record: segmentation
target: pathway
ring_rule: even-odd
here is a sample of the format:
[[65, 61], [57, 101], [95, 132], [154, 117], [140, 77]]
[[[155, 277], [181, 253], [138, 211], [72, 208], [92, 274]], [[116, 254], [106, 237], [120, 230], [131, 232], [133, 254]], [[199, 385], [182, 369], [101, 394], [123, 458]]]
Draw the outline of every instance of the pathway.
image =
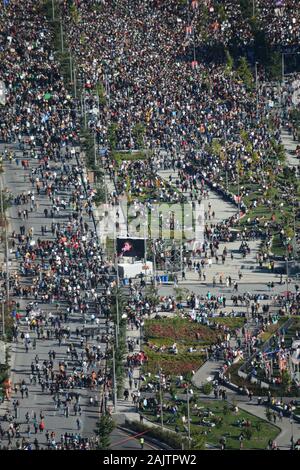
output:
[[295, 167], [299, 166], [300, 162], [299, 161], [296, 157], [295, 152], [297, 145], [299, 145], [299, 142], [293, 140], [293, 136], [287, 131], [285, 127], [284, 126], [281, 130], [282, 145], [283, 144], [286, 150], [287, 162], [290, 167]]

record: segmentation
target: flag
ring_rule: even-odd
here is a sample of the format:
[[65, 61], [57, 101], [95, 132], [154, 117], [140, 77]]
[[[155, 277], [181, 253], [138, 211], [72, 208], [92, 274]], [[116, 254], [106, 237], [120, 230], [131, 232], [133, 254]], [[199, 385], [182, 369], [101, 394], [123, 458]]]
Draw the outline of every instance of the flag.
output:
[[50, 113], [45, 113], [42, 117], [41, 122], [44, 123], [48, 121], [50, 116]]
[[5, 105], [6, 103], [6, 89], [5, 85], [3, 81], [0, 81], [0, 104]]
[[46, 100], [49, 100], [50, 99], [52, 95], [50, 93], [46, 93], [44, 96], [45, 101]]

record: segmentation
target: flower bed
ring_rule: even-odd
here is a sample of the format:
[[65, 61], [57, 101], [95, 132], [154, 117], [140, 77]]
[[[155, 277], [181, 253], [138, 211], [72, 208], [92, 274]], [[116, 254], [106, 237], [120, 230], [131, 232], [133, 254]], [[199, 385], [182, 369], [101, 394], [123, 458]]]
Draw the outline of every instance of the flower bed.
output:
[[[157, 373], [160, 367], [164, 374], [171, 376], [182, 375], [186, 375], [193, 371], [196, 371], [204, 362], [206, 358], [205, 348], [211, 344], [216, 343], [219, 335], [217, 332], [206, 326], [198, 324], [186, 319], [176, 317], [174, 318], [166, 318], [158, 320], [145, 320], [145, 340], [146, 344], [143, 348], [148, 357], [148, 361], [143, 368], [144, 372]], [[177, 350], [177, 355], [172, 350], [172, 345], [176, 342]], [[193, 352], [188, 351], [193, 347]]]
[[207, 344], [211, 344], [217, 342], [217, 333], [208, 327], [200, 324], [195, 323], [190, 320], [174, 317], [176, 318], [171, 318], [159, 320], [150, 320], [145, 322], [145, 337], [153, 339], [156, 338], [167, 338], [175, 341], [201, 342]]

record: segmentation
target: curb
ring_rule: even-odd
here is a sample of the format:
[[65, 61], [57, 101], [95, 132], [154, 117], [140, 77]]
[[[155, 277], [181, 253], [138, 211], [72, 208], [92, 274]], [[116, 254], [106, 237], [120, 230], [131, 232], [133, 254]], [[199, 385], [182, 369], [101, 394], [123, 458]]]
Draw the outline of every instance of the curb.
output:
[[[145, 441], [146, 440], [161, 448], [168, 450], [174, 450], [174, 449], [163, 442], [156, 439], [150, 436], [150, 438], [146, 433], [145, 437]], [[118, 429], [132, 435], [133, 436], [137, 434], [136, 432], [130, 429], [123, 426], [119, 426], [118, 424], [117, 429]], [[159, 450], [161, 449], [156, 449]]]

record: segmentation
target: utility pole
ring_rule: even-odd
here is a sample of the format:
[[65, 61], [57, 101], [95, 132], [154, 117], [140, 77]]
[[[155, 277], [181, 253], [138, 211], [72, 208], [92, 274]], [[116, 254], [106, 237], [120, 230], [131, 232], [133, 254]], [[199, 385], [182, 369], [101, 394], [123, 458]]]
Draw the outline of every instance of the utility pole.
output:
[[237, 175], [238, 191], [238, 216], [240, 219], [240, 181], [239, 166], [238, 167], [237, 171]]
[[64, 46], [63, 31], [63, 25], [62, 18], [61, 16], [60, 23], [61, 39], [61, 52], [64, 53]]
[[3, 298], [1, 303], [2, 305], [2, 337], [5, 338], [5, 311], [4, 304], [4, 300]]
[[252, 8], [253, 12], [252, 10], [253, 17], [255, 17], [255, 11], [256, 9], [255, 0], [252, 0]]
[[256, 116], [258, 119], [258, 109], [259, 99], [259, 95], [258, 78], [258, 71], [257, 66], [258, 64], [256, 60], [255, 65], [255, 76], [256, 92]]
[[[289, 264], [288, 255], [288, 241], [287, 239], [286, 246], [286, 280], [287, 296], [287, 303], [289, 300], [289, 287], [288, 283], [289, 275], [289, 267], [288, 262]], [[287, 304], [286, 306], [286, 311], [287, 309]]]
[[53, 22], [55, 19], [55, 7], [54, 0], [52, 0], [52, 16]]
[[87, 127], [87, 123], [86, 108], [86, 97], [85, 94], [83, 98], [84, 112], [84, 126], [86, 130]]
[[181, 276], [181, 280], [183, 280], [183, 255], [182, 244], [182, 240], [180, 240], [180, 264]]
[[116, 291], [116, 312], [117, 318], [116, 329], [117, 333], [116, 338], [116, 346], [118, 347], [119, 324], [119, 281], [118, 260], [116, 244], [116, 237], [115, 224], [115, 220], [114, 223], [114, 256], [116, 275], [117, 282]]
[[284, 85], [284, 75], [285, 69], [284, 54], [286, 53], [282, 53], [282, 85]]
[[159, 386], [160, 400], [161, 416], [161, 426], [163, 429], [163, 407], [162, 398], [161, 381], [161, 372], [159, 369]]
[[70, 63], [70, 80], [72, 84], [73, 81], [73, 77], [72, 66], [72, 62], [71, 49], [70, 52], [70, 59], [69, 57]]
[[[76, 70], [76, 66], [74, 66], [73, 71], [74, 88], [74, 96], [76, 100], [77, 98], [77, 83]], [[76, 105], [76, 110], [77, 108], [77, 103]]]
[[97, 144], [96, 133], [94, 133], [94, 163], [96, 169], [97, 161]]
[[156, 277], [156, 252], [155, 241], [153, 244], [153, 268], [154, 274], [153, 272], [154, 276], [154, 286], [156, 289], [157, 284]]
[[[116, 375], [115, 358], [115, 352], [114, 345], [112, 345], [112, 349], [113, 369], [113, 391], [114, 411], [116, 414], [117, 406], [117, 390]], [[116, 336], [117, 338], [117, 335]]]
[[187, 404], [188, 420], [188, 445], [189, 451], [191, 446], [191, 442], [190, 425], [190, 409], [189, 394], [189, 390], [187, 387]]
[[80, 101], [81, 109], [81, 119], [83, 119], [84, 108], [83, 105], [83, 94], [81, 93]]
[[294, 422], [293, 418], [293, 414], [292, 412], [290, 417], [291, 431], [291, 445], [293, 451], [294, 449], [294, 431], [293, 426]]
[[4, 213], [3, 194], [3, 188], [2, 181], [1, 179], [0, 186], [0, 197], [1, 213], [2, 223], [4, 223], [5, 241], [5, 248], [6, 268], [6, 296], [7, 308], [9, 305], [9, 299], [10, 295], [9, 294], [9, 261], [8, 244], [8, 240], [7, 227], [6, 218]]

